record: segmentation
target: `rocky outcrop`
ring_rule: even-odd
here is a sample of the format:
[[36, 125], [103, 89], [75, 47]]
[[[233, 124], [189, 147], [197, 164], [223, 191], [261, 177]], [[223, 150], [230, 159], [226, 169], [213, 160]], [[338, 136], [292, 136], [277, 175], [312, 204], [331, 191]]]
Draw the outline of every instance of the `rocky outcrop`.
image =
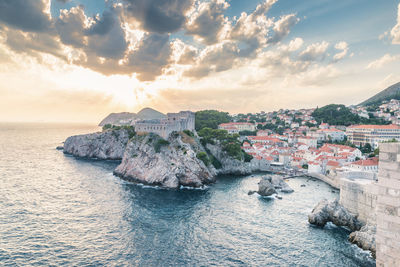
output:
[[198, 144], [194, 138], [191, 138], [184, 134], [171, 134], [167, 141], [154, 134], [146, 134], [146, 135], [134, 137], [128, 144], [121, 163], [115, 170], [114, 174], [129, 181], [137, 182], [152, 185], [156, 185], [168, 188], [176, 188], [183, 186], [200, 187], [215, 181], [216, 173], [215, 169], [211, 166], [206, 166], [204, 162], [197, 158], [198, 153], [203, 151], [201, 145]]
[[258, 189], [257, 193], [262, 196], [270, 196], [276, 193], [277, 193], [274, 186], [271, 182], [271, 178], [269, 177], [263, 177], [258, 184]]
[[215, 145], [207, 144], [206, 147], [211, 154], [221, 163], [222, 167], [218, 169], [217, 168], [217, 173], [221, 175], [246, 175], [250, 174], [254, 171], [256, 171], [252, 168], [251, 164], [228, 156], [226, 152], [222, 151], [221, 147], [217, 145]]
[[258, 191], [251, 191], [250, 190], [249, 195], [253, 194], [255, 192], [262, 196], [269, 196], [273, 194], [275, 194], [279, 192], [290, 193], [295, 191], [285, 182], [281, 176], [277, 175], [267, 175], [262, 177], [262, 178], [258, 184]]
[[355, 244], [361, 248], [365, 250], [369, 250], [374, 258], [376, 257], [376, 245], [375, 241], [376, 231], [376, 225], [367, 224], [366, 225], [362, 227], [359, 231], [352, 232], [349, 236], [349, 241]]
[[345, 226], [349, 228], [353, 231], [358, 231], [362, 226], [362, 222], [358, 221], [356, 217], [349, 212], [342, 206], [339, 203], [337, 199], [329, 202], [325, 199], [320, 201], [317, 205], [308, 216], [308, 220], [310, 224], [313, 224], [322, 227], [328, 222], [332, 222], [334, 224], [338, 226]]
[[291, 193], [295, 191], [285, 182], [281, 176], [277, 175], [273, 175], [271, 178], [271, 182], [274, 186], [275, 189], [281, 191], [279, 192], [287, 193]]
[[125, 149], [129, 139], [129, 131], [125, 129], [121, 129], [117, 130], [108, 130], [101, 132], [89, 134], [79, 135], [68, 137], [64, 143], [64, 153], [73, 155], [79, 157], [92, 158], [114, 160], [118, 160], [122, 159]]

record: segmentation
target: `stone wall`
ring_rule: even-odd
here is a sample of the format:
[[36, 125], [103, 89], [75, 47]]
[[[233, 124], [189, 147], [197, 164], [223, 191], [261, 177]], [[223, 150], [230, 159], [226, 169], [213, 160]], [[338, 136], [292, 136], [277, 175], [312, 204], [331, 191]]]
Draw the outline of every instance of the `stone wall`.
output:
[[163, 119], [155, 120], [144, 120], [136, 122], [135, 128], [136, 132], [146, 132], [144, 133], [150, 132], [155, 133], [166, 139], [171, 133], [175, 131], [179, 132], [180, 131], [187, 130], [194, 131], [195, 127], [195, 114], [190, 111], [182, 111], [178, 113], [168, 113], [167, 118]]
[[376, 210], [377, 202], [378, 188], [377, 184], [374, 180], [360, 179], [352, 179], [340, 178], [340, 204], [342, 205], [349, 211], [355, 215], [358, 215], [359, 220], [365, 223], [376, 224]]
[[377, 232], [376, 236], [377, 252], [377, 266], [400, 266], [400, 143], [379, 143], [380, 152], [379, 159], [380, 157], [379, 167], [378, 182], [379, 192], [377, 200]]
[[336, 177], [327, 176], [322, 174], [316, 173], [311, 173], [313, 172], [309, 173], [308, 172], [308, 176], [318, 179], [328, 184], [334, 188], [339, 189], [340, 189], [340, 179]]

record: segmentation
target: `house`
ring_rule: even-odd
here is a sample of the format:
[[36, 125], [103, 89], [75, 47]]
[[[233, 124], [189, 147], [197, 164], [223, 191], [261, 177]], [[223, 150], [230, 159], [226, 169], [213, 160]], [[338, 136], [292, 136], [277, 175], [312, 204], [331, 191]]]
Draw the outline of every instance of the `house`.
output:
[[317, 146], [317, 139], [309, 136], [301, 136], [297, 138], [297, 142], [299, 142], [305, 144], [310, 147], [316, 148]]
[[353, 162], [350, 166], [351, 169], [367, 172], [378, 172], [378, 166], [379, 162], [378, 158], [374, 157], [375, 158], [364, 159], [366, 160], [360, 160]]

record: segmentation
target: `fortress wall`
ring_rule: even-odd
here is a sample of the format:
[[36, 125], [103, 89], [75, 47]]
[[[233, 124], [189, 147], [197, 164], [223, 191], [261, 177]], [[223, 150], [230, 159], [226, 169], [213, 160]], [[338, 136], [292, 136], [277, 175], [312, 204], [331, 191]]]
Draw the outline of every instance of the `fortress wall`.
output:
[[351, 180], [353, 179], [340, 178], [340, 204], [344, 206], [348, 210], [355, 215], [358, 215], [358, 219], [363, 222], [366, 223], [376, 224], [376, 209], [377, 203], [378, 187], [377, 183], [373, 180], [361, 179]]
[[380, 152], [379, 159], [380, 157], [378, 180], [378, 187], [379, 192], [377, 200], [377, 232], [376, 236], [377, 252], [377, 266], [400, 266], [400, 143], [379, 143]]

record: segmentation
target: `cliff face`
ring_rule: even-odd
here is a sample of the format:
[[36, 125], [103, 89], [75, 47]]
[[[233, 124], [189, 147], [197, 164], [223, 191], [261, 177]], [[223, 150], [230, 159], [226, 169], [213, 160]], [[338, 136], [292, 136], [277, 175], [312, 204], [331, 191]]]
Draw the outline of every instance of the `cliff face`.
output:
[[221, 147], [216, 145], [207, 144], [206, 147], [213, 156], [220, 161], [220, 162], [222, 166], [220, 169], [217, 169], [217, 173], [223, 175], [246, 175], [250, 174], [255, 170], [250, 163], [247, 163], [228, 156], [227, 155], [224, 151], [222, 151]]
[[101, 132], [89, 134], [80, 135], [68, 137], [64, 143], [64, 153], [69, 154], [80, 157], [91, 158], [105, 159], [114, 160], [118, 160], [122, 159], [125, 149], [127, 143], [129, 139], [129, 132], [125, 129], [118, 130], [109, 130]]
[[215, 181], [216, 172], [214, 168], [206, 166], [201, 160], [196, 157], [197, 153], [202, 150], [200, 145], [194, 139], [182, 134], [173, 134], [169, 137], [168, 142], [153, 134], [146, 134], [148, 135], [134, 137], [128, 144], [121, 163], [114, 172], [114, 174], [126, 180], [153, 185], [157, 185], [168, 188], [177, 188], [181, 186], [187, 186], [200, 187]]

